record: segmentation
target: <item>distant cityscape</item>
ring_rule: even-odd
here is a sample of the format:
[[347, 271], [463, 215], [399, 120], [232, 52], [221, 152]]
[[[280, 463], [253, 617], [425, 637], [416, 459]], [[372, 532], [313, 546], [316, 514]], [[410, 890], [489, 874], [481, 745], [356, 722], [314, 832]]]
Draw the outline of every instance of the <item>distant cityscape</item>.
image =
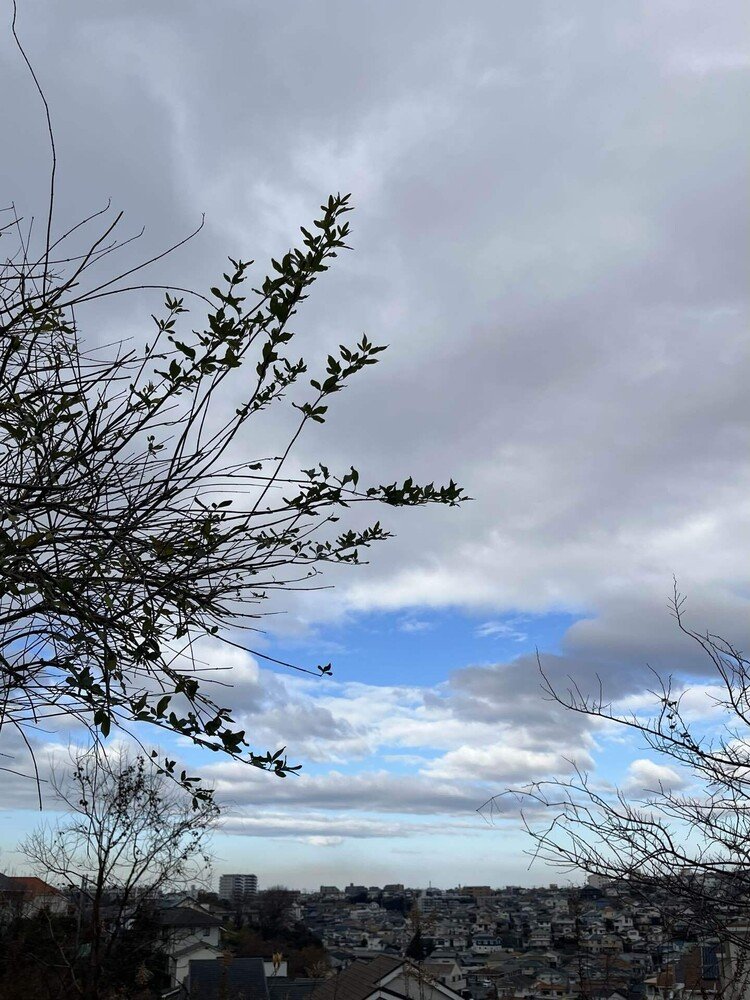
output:
[[[247, 924], [260, 924], [264, 894], [286, 899], [285, 924], [303, 928], [322, 944], [329, 973], [340, 975], [353, 966], [385, 967], [380, 959], [414, 963], [428, 979], [449, 989], [453, 995], [474, 1000], [532, 1000], [536, 998], [623, 1000], [718, 996], [732, 972], [732, 955], [722, 954], [716, 942], [697, 935], [689, 912], [666, 928], [658, 891], [649, 906], [624, 883], [610, 883], [591, 875], [585, 885], [536, 887], [469, 885], [452, 888], [412, 888], [398, 882], [375, 887], [352, 883], [345, 886], [321, 885], [317, 891], [300, 891], [278, 886], [260, 890], [255, 874], [221, 875], [217, 897], [206, 905], [225, 920], [227, 905]], [[736, 993], [744, 1000], [750, 993]]]
[[[281, 886], [262, 887], [254, 873], [222, 874], [216, 893], [194, 885], [186, 892], [152, 893], [132, 902], [134, 913], [147, 902], [155, 930], [158, 953], [163, 956], [164, 998], [175, 1000], [221, 1000], [230, 984], [236, 997], [269, 1000], [434, 1000], [686, 1000], [727, 997], [750, 1000], [750, 983], [739, 982], [745, 957], [705, 935], [699, 919], [683, 907], [675, 916], [666, 893], [653, 886], [647, 901], [625, 882], [606, 882], [593, 876], [583, 885], [538, 887], [467, 885], [450, 889], [409, 887], [398, 882], [378, 886], [325, 884], [307, 893]], [[88, 904], [84, 891], [57, 888], [36, 877], [0, 876], [0, 914], [3, 926], [19, 919], [31, 927], [44, 911], [52, 919], [80, 921]]]

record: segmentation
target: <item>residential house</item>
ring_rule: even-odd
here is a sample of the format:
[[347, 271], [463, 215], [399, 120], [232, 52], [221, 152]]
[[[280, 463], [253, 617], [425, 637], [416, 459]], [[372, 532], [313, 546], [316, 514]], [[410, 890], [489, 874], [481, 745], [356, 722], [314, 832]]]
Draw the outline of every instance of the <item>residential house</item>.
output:
[[38, 877], [0, 875], [0, 909], [6, 916], [31, 917], [44, 910], [52, 913], [65, 914], [70, 906], [64, 894]]
[[472, 943], [472, 950], [474, 954], [488, 954], [498, 951], [504, 946], [501, 938], [495, 935], [480, 934], [475, 936]]
[[407, 960], [388, 956], [381, 956], [371, 961], [357, 961], [344, 971], [320, 984], [311, 995], [311, 1000], [461, 1000], [460, 994], [437, 980]]
[[162, 946], [168, 958], [170, 981], [173, 986], [179, 986], [187, 981], [191, 960], [215, 960], [221, 953], [220, 943], [221, 921], [198, 903], [162, 908], [157, 914], [157, 922], [160, 926]]

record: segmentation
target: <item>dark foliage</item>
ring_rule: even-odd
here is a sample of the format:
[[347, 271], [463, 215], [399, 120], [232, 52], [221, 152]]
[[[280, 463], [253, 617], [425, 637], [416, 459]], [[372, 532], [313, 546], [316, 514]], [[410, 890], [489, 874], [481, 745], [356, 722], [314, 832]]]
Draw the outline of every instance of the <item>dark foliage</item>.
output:
[[[66, 714], [106, 737], [113, 727], [145, 722], [284, 777], [291, 768], [283, 751], [258, 753], [232, 721], [231, 711], [207, 693], [205, 670], [195, 646], [208, 636], [245, 649], [244, 633], [255, 628], [271, 593], [313, 585], [325, 564], [358, 564], [364, 549], [390, 536], [378, 519], [363, 528], [337, 524], [350, 508], [363, 505], [410, 506], [460, 503], [464, 495], [458, 486], [417, 485], [413, 480], [363, 486], [356, 468], [338, 474], [323, 463], [289, 473], [290, 453], [305, 428], [326, 422], [331, 400], [386, 350], [365, 337], [327, 357], [318, 374], [306, 379], [307, 361], [292, 354], [297, 336], [290, 325], [313, 284], [347, 243], [349, 196], [331, 196], [297, 247], [286, 253], [248, 295], [245, 288], [252, 262], [235, 259], [207, 296], [192, 296], [206, 311], [193, 330], [184, 327], [188, 295], [168, 293], [148, 344], [87, 342], [81, 326], [86, 304], [126, 289], [132, 270], [104, 279], [97, 269], [117, 247], [114, 235], [119, 216], [93, 240], [78, 245], [87, 220], [33, 252], [21, 220], [13, 212], [0, 233], [10, 249], [0, 276], [0, 585], [0, 720], [24, 737], [26, 729]], [[296, 418], [291, 432], [267, 455], [248, 456], [253, 421], [270, 408], [284, 407], [287, 396]], [[233, 377], [242, 383], [241, 401], [228, 409], [222, 403]], [[322, 676], [332, 665], [283, 665]], [[183, 771], [178, 780], [194, 789], [197, 782]], [[176, 761], [166, 760], [163, 768], [174, 774]]]

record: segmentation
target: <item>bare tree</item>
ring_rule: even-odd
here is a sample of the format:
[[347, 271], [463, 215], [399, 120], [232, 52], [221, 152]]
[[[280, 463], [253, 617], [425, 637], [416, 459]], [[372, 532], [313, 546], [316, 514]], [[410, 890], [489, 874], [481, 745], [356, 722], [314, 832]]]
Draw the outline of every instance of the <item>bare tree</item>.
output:
[[58, 822], [41, 826], [23, 841], [19, 848], [40, 876], [67, 887], [78, 908], [78, 941], [72, 951], [61, 944], [60, 953], [69, 966], [71, 987], [85, 1000], [99, 1000], [103, 983], [113, 975], [113, 964], [122, 962], [123, 948], [142, 948], [146, 957], [156, 946], [152, 935], [140, 940], [132, 930], [151, 917], [156, 895], [181, 889], [194, 882], [204, 880], [210, 869], [209, 838], [219, 813], [208, 795], [195, 808], [182, 789], [141, 756], [132, 757], [127, 750], [109, 748], [106, 754], [96, 744], [92, 750], [73, 754], [72, 771], [54, 776], [53, 782], [59, 804], [65, 812]]
[[[717, 946], [723, 966], [724, 996], [737, 998], [750, 988], [750, 663], [741, 650], [719, 635], [698, 632], [685, 624], [683, 596], [675, 589], [670, 608], [680, 631], [703, 650], [714, 685], [720, 693], [712, 695], [714, 706], [722, 711], [722, 721], [716, 728], [706, 721], [688, 717], [682, 706], [687, 689], [671, 677], [655, 676], [655, 712], [651, 717], [619, 713], [600, 688], [594, 696], [582, 691], [574, 682], [562, 692], [541, 669], [545, 695], [569, 711], [613, 723], [640, 735], [649, 750], [676, 769], [680, 781], [662, 781], [638, 798], [597, 781], [577, 767], [572, 778], [539, 781], [506, 793], [520, 798], [526, 828], [533, 841], [532, 856], [573, 873], [585, 873], [616, 883], [661, 912], [663, 925], [673, 937], [706, 946], [711, 954]], [[502, 796], [489, 800], [480, 810], [490, 818], [504, 807]], [[710, 992], [714, 985], [707, 976], [703, 986], [694, 988]]]

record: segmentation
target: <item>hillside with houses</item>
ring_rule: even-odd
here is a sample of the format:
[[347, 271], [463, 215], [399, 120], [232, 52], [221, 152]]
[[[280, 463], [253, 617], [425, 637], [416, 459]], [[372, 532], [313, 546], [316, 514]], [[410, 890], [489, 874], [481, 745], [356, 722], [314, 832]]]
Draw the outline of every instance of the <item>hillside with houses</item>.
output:
[[[225, 897], [209, 892], [155, 895], [150, 901], [152, 916], [149, 962], [144, 962], [144, 985], [165, 1000], [368, 1000], [385, 997], [395, 1000], [543, 1000], [702, 1000], [706, 998], [746, 1000], [749, 991], [731, 986], [738, 981], [738, 958], [717, 941], [696, 935], [689, 913], [665, 927], [663, 902], [656, 891], [650, 906], [622, 884], [588, 884], [580, 888], [463, 886], [454, 889], [410, 888], [400, 884], [369, 886], [350, 884], [342, 889], [324, 884], [317, 892], [301, 892], [279, 887]], [[0, 876], [2, 964], [6, 964], [16, 942], [54, 930], [62, 938], [86, 926], [85, 898], [32, 877]], [[114, 898], [101, 917], [112, 920], [111, 933], [122, 935], [122, 909]], [[142, 920], [144, 900], [137, 905]], [[86, 948], [85, 934], [78, 947]]]

